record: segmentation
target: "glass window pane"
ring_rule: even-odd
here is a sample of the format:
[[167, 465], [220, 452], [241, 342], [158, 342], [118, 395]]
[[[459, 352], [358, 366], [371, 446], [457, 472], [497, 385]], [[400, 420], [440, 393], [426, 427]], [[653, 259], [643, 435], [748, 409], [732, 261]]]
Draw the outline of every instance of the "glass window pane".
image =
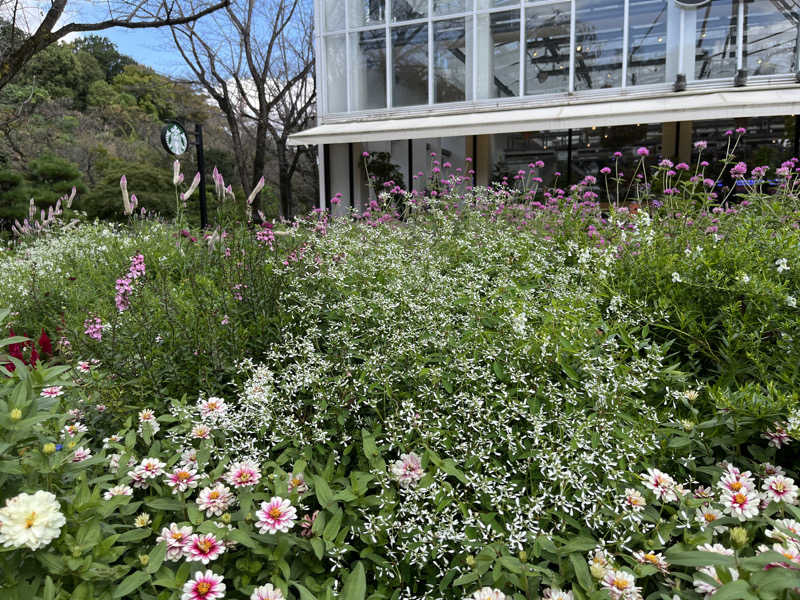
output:
[[745, 67], [751, 75], [767, 75], [779, 73], [794, 73], [797, 69], [796, 62], [796, 45], [800, 28], [800, 12], [795, 2], [790, 10], [786, 3], [769, 0], [755, 0], [745, 4], [745, 25], [744, 29]]
[[373, 109], [386, 107], [386, 34], [385, 29], [378, 29], [353, 33], [351, 39], [354, 47], [352, 52], [353, 62], [350, 68], [353, 110]]
[[325, 12], [325, 23], [326, 31], [330, 31], [345, 30], [345, 9], [341, 0], [324, 0]]
[[385, 0], [349, 0], [349, 7], [350, 27], [356, 27], [384, 23], [385, 21]]
[[666, 80], [667, 0], [631, 0], [629, 6], [628, 84], [635, 85], [662, 83]]
[[419, 19], [427, 17], [428, 13], [428, 0], [393, 0], [392, 5], [392, 18], [394, 22]]
[[346, 35], [340, 35], [329, 36], [325, 37], [326, 61], [325, 65], [326, 71], [327, 99], [327, 109], [329, 113], [347, 112], [346, 62]]
[[521, 2], [518, 0], [477, 0], [477, 10], [499, 7], [503, 7], [518, 6]]
[[460, 18], [451, 20], [435, 22], [434, 29], [434, 102], [456, 102], [471, 99], [472, 95], [472, 18]]
[[466, 12], [472, 9], [472, 2], [467, 3], [467, 0], [433, 0], [433, 12], [434, 16], [446, 15]]
[[623, 39], [624, 3], [620, 0], [576, 0], [575, 90], [581, 90], [620, 87], [621, 81], [622, 47]]
[[478, 71], [481, 75], [478, 79], [478, 98], [512, 97], [519, 95], [520, 10], [479, 15], [478, 30], [478, 38], [476, 42], [476, 59], [478, 63]]
[[568, 91], [570, 34], [570, 2], [564, 2], [551, 5], [526, 8], [525, 91], [527, 95]]
[[412, 25], [392, 28], [393, 76], [393, 106], [403, 106], [428, 104], [428, 28], [427, 24]]
[[737, 3], [733, 0], [715, 0], [697, 10], [695, 61], [695, 79], [707, 79], [729, 77], [734, 76], [736, 71], [736, 41], [737, 19]]

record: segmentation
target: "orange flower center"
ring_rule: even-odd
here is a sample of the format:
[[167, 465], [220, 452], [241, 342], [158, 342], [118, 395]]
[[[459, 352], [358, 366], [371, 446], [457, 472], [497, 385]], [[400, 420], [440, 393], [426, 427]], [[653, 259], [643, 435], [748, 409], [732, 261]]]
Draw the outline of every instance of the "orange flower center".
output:
[[743, 485], [740, 481], [735, 481], [730, 485], [730, 489], [733, 491], [738, 491], [742, 489]]
[[292, 483], [293, 487], [297, 487], [301, 485], [303, 481], [297, 478], [293, 478], [295, 479], [292, 479]]
[[239, 480], [245, 482], [250, 480], [251, 478], [251, 473], [247, 472], [241, 472], [239, 475]]
[[738, 505], [743, 505], [747, 503], [747, 496], [742, 493], [738, 493], [733, 496], [733, 502]]
[[712, 513], [706, 513], [705, 512], [704, 517], [707, 522], [712, 522], [716, 520], [718, 518]]
[[277, 507], [275, 507], [270, 510], [268, 514], [274, 519], [278, 519], [282, 517], [283, 513], [281, 509]]
[[186, 471], [182, 471], [178, 473], [177, 478], [181, 481], [185, 481], [190, 478], [190, 474]]
[[211, 542], [205, 539], [198, 542], [197, 541], [197, 545], [203, 552], [208, 553], [212, 546]]
[[196, 589], [198, 593], [205, 595], [210, 591], [211, 586], [209, 583], [205, 582], [201, 582], [197, 585]]
[[629, 585], [629, 581], [625, 579], [615, 578], [613, 582], [613, 586], [618, 589], [622, 590], [627, 589]]
[[25, 520], [25, 528], [27, 529], [33, 527], [33, 526], [35, 522], [36, 513], [35, 512], [31, 512]]
[[218, 499], [220, 496], [220, 492], [216, 490], [214, 490], [209, 494], [209, 498], [212, 499]]
[[171, 535], [172, 539], [176, 540], [180, 540], [183, 539], [183, 534], [179, 532], [173, 532]]
[[656, 564], [659, 562], [657, 557], [653, 554], [652, 553], [648, 553], [643, 556], [644, 559], [649, 562]]

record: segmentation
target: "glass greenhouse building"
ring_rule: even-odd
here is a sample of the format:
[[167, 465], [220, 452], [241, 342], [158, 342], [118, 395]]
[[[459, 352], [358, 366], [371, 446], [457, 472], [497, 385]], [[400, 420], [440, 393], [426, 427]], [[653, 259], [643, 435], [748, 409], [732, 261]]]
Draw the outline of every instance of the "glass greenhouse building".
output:
[[711, 149], [726, 142], [723, 131], [740, 126], [748, 127], [743, 158], [767, 163], [797, 153], [800, 105], [800, 0], [315, 0], [318, 101], [318, 126], [292, 136], [291, 144], [318, 144], [322, 207], [339, 192], [350, 206], [361, 207], [369, 194], [361, 161], [362, 152], [385, 152], [405, 186], [422, 185], [432, 166], [431, 154], [461, 166], [467, 156], [473, 158], [475, 184], [484, 185], [538, 159], [575, 180], [604, 166], [613, 152], [645, 144], [662, 157], [689, 160], [695, 139], [708, 139]]

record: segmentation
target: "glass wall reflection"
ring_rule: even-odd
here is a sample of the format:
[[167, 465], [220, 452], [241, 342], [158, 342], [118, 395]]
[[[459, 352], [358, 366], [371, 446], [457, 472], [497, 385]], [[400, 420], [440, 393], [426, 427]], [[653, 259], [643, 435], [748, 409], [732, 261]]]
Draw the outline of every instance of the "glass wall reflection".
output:
[[353, 63], [350, 70], [351, 79], [352, 110], [361, 110], [386, 108], [386, 34], [385, 29], [378, 29], [358, 32], [352, 35], [351, 40], [354, 47], [352, 51]]
[[434, 102], [439, 103], [464, 101], [472, 98], [472, 18], [458, 18], [435, 22], [434, 27]]
[[476, 51], [478, 63], [478, 98], [489, 98], [512, 97], [519, 95], [520, 10], [478, 15], [478, 36]]
[[334, 113], [347, 112], [347, 94], [346, 61], [346, 36], [342, 34], [329, 36], [326, 39], [326, 62], [327, 66], [326, 75], [327, 101], [327, 111]]
[[630, 0], [629, 9], [629, 38], [627, 76], [629, 85], [640, 85], [662, 83], [666, 81], [666, 59], [667, 13], [668, 9], [667, 0]]
[[428, 24], [417, 24], [392, 28], [393, 78], [393, 106], [408, 106], [424, 104], [428, 104]]
[[623, 32], [621, 25], [624, 21], [624, 3], [620, 0], [576, 0], [575, 79], [574, 85], [576, 90], [597, 89], [619, 87], [621, 83]]
[[695, 57], [695, 79], [704, 79], [732, 77], [736, 74], [736, 45], [738, 10], [738, 3], [733, 0], [715, 0], [697, 10]]
[[755, 0], [745, 3], [744, 52], [744, 65], [750, 75], [767, 75], [787, 73], [797, 72], [797, 40], [800, 33], [800, 6], [794, 3], [771, 0]]
[[569, 1], [543, 6], [531, 6], [526, 8], [525, 79], [525, 94], [531, 95], [547, 93], [566, 92], [569, 88], [570, 17], [571, 6]]
[[[349, 11], [350, 27], [356, 27], [380, 24], [385, 22], [385, 0], [348, 0], [349, 4]], [[339, 0], [340, 4], [341, 7], [341, 0]]]

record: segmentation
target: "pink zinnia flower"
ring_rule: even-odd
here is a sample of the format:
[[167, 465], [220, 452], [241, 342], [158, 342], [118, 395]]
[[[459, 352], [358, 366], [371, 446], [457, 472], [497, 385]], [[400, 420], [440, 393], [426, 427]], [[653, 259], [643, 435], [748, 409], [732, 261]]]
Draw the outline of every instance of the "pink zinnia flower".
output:
[[721, 489], [729, 492], [752, 491], [755, 489], [755, 484], [750, 471], [740, 472], [738, 468], [729, 465], [726, 471], [716, 485]]
[[192, 429], [190, 433], [190, 437], [201, 439], [205, 439], [209, 438], [211, 433], [211, 429], [207, 425], [203, 424], [196, 424]]
[[88, 361], [79, 361], [76, 368], [79, 371], [83, 373], [87, 373], [91, 371], [90, 364]]
[[82, 447], [78, 447], [73, 453], [72, 462], [82, 462], [89, 459], [92, 455], [91, 451], [87, 449]]
[[229, 488], [221, 483], [219, 483], [212, 487], [207, 487], [200, 491], [196, 502], [200, 510], [206, 511], [206, 516], [210, 517], [213, 515], [220, 516], [234, 503], [234, 497]]
[[174, 522], [168, 527], [162, 528], [160, 536], [155, 540], [158, 542], [165, 542], [167, 547], [167, 553], [166, 560], [173, 561], [177, 561], [184, 557], [186, 551], [185, 547], [193, 532], [192, 527], [188, 526], [180, 527]]
[[84, 433], [88, 431], [88, 428], [83, 424], [77, 421], [76, 423], [64, 426], [64, 433], [69, 436], [72, 437], [79, 435], [80, 433]]
[[295, 492], [299, 494], [302, 494], [308, 491], [308, 486], [306, 482], [302, 473], [292, 474], [289, 480], [288, 485], [288, 489], [289, 493]]
[[288, 500], [276, 496], [271, 498], [269, 502], [261, 502], [261, 509], [256, 512], [258, 520], [255, 524], [261, 534], [267, 533], [274, 534], [279, 531], [286, 532], [293, 526], [297, 516], [296, 510]]
[[757, 515], [759, 511], [760, 498], [758, 493], [744, 489], [742, 491], [734, 492], [729, 492], [723, 495], [721, 501], [728, 513], [732, 516], [737, 518], [741, 521], [751, 518]]
[[251, 595], [249, 600], [284, 600], [284, 596], [281, 590], [277, 588], [274, 588], [272, 584], [266, 584], [255, 589]]
[[166, 464], [158, 459], [149, 457], [143, 459], [136, 470], [140, 472], [143, 478], [148, 479], [156, 478], [164, 473], [164, 468]]
[[198, 561], [203, 563], [204, 565], [216, 559], [225, 551], [225, 547], [224, 543], [212, 534], [204, 534], [200, 535], [194, 534], [185, 542], [184, 550], [187, 561]]
[[118, 485], [111, 488], [105, 492], [103, 496], [105, 500], [110, 500], [114, 497], [119, 496], [133, 496], [133, 490], [130, 486], [126, 485]]
[[320, 511], [316, 511], [310, 515], [306, 514], [303, 518], [300, 525], [301, 529], [301, 536], [306, 537], [312, 537], [313, 534], [312, 529], [314, 523]]
[[40, 395], [43, 397], [47, 397], [52, 398], [57, 397], [63, 395], [63, 386], [53, 386], [42, 389]]
[[789, 444], [791, 439], [784, 426], [779, 423], [774, 423], [772, 431], [766, 431], [762, 436], [762, 438], [767, 439], [769, 445], [779, 449], [785, 445]]
[[767, 499], [776, 502], [782, 502], [788, 504], [796, 504], [798, 493], [798, 488], [794, 483], [793, 479], [780, 475], [774, 475], [766, 479], [762, 485], [765, 495]]
[[227, 408], [224, 399], [216, 397], [211, 397], [207, 399], [202, 399], [198, 401], [198, 407], [203, 417], [206, 418], [213, 415], [220, 415], [224, 414]]
[[198, 479], [196, 475], [196, 470], [184, 467], [179, 467], [165, 477], [165, 481], [167, 485], [173, 488], [172, 493], [184, 492], [191, 488], [196, 488], [198, 484]]
[[226, 588], [221, 575], [216, 575], [210, 569], [204, 572], [200, 571], [195, 573], [194, 578], [186, 582], [183, 586], [181, 600], [216, 600], [224, 597]]
[[261, 472], [258, 464], [251, 460], [246, 460], [232, 464], [225, 476], [227, 482], [236, 488], [257, 485], [261, 478]]
[[635, 584], [635, 579], [633, 575], [625, 571], [610, 569], [601, 581], [602, 587], [607, 591], [613, 600], [618, 600], [638, 597], [639, 588]]
[[658, 499], [662, 501], [669, 502], [677, 500], [677, 496], [674, 490], [676, 483], [673, 478], [657, 469], [649, 468], [647, 474], [642, 475], [643, 483], [648, 489], [652, 490]]

